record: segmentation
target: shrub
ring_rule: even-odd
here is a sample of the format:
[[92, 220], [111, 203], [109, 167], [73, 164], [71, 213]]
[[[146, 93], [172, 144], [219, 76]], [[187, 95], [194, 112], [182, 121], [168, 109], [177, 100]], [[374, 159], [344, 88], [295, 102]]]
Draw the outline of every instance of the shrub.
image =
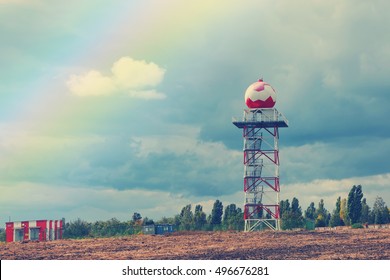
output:
[[355, 223], [351, 225], [351, 228], [355, 229], [360, 228], [364, 228], [362, 224], [360, 223]]

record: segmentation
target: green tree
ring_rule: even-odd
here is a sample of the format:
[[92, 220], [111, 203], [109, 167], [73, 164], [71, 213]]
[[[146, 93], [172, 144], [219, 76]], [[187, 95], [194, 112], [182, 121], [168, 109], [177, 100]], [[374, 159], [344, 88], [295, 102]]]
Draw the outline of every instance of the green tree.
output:
[[350, 225], [350, 223], [347, 212], [347, 200], [348, 199], [344, 198], [341, 200], [340, 211], [340, 216], [342, 223], [341, 225]]
[[66, 223], [63, 236], [65, 238], [82, 238], [86, 237], [90, 235], [91, 228], [91, 224], [78, 218], [78, 219], [72, 222]]
[[362, 198], [363, 196], [362, 189], [361, 185], [356, 186], [354, 185], [351, 189], [348, 195], [347, 207], [348, 217], [350, 220], [351, 224], [354, 224], [360, 222], [361, 218], [362, 210]]
[[285, 230], [288, 229], [299, 228], [303, 227], [304, 221], [302, 216], [302, 212], [298, 199], [294, 197], [291, 203], [291, 208], [289, 205], [288, 200], [282, 203], [283, 205], [284, 210], [282, 211], [281, 218], [281, 228]]
[[291, 211], [291, 209], [290, 204], [288, 199], [284, 200], [281, 200], [279, 204], [280, 205], [279, 210], [280, 208], [279, 212], [281, 218], [285, 212], [286, 213], [287, 213]]
[[232, 230], [242, 230], [243, 228], [244, 223], [242, 210], [239, 208], [237, 208], [235, 204], [231, 204], [227, 206], [226, 205], [223, 216], [223, 226], [225, 229]]
[[181, 221], [181, 216], [182, 215], [179, 214], [175, 215], [173, 219], [174, 221], [174, 225], [179, 229], [180, 229]]
[[291, 204], [291, 211], [294, 213], [298, 214], [298, 216], [302, 216], [302, 211], [300, 206], [299, 205], [299, 201], [298, 199], [294, 197]]
[[315, 226], [318, 227], [324, 227], [328, 226], [329, 220], [329, 216], [328, 212], [325, 208], [323, 199], [321, 199], [319, 203], [318, 207], [315, 214]]
[[388, 222], [390, 222], [390, 208], [388, 207], [386, 207], [387, 210], [385, 214], [387, 217]]
[[111, 219], [107, 221], [107, 226], [109, 230], [109, 236], [123, 235], [125, 230], [125, 225], [120, 222], [117, 218], [111, 218]]
[[209, 228], [210, 230], [212, 226], [211, 223], [212, 218], [211, 220], [211, 214], [208, 215], [206, 221], [207, 219], [207, 224], [211, 226]]
[[204, 228], [207, 222], [206, 218], [206, 214], [203, 211], [203, 207], [200, 205], [196, 205], [194, 215], [194, 228], [197, 230], [205, 229]]
[[[115, 218], [111, 218], [110, 220], [104, 221], [97, 221], [90, 224], [90, 231], [89, 236], [96, 237], [104, 237], [121, 236], [133, 234], [141, 232], [142, 228], [140, 223], [134, 223], [131, 219], [131, 221], [122, 222]], [[148, 220], [147, 218], [144, 219]]]
[[389, 222], [389, 211], [382, 197], [377, 196], [375, 200], [372, 212], [375, 224], [385, 224]]
[[0, 242], [5, 242], [6, 241], [6, 237], [5, 230], [4, 229], [0, 229]]
[[222, 223], [226, 229], [231, 229], [231, 220], [235, 218], [234, 217], [236, 214], [236, 205], [234, 204], [230, 204], [226, 206], [224, 211], [223, 214], [223, 219]]
[[340, 226], [342, 225], [342, 221], [340, 217], [341, 203], [341, 197], [339, 196], [336, 202], [336, 206], [330, 219], [329, 224], [332, 227]]
[[309, 206], [305, 212], [305, 218], [315, 220], [316, 209], [314, 205], [314, 202], [311, 202]]
[[170, 224], [174, 225], [175, 223], [175, 218], [173, 217], [164, 217], [166, 216], [163, 217], [155, 223], [160, 224]]
[[142, 224], [143, 226], [147, 225], [151, 225], [155, 224], [153, 220], [154, 219], [148, 219], [150, 218], [146, 217], [142, 220]]
[[92, 236], [96, 237], [100, 237], [109, 236], [108, 227], [107, 222], [101, 221], [95, 221], [91, 226], [91, 230], [90, 232]]
[[236, 210], [236, 215], [234, 216], [233, 229], [241, 231], [244, 230], [244, 217], [242, 209], [239, 206]]
[[142, 218], [142, 217], [140, 213], [134, 212], [132, 216], [132, 220], [134, 223], [135, 224], [143, 219]]
[[362, 202], [361, 219], [361, 223], [366, 224], [364, 223], [369, 223], [370, 209], [366, 202], [366, 198], [363, 198]]
[[182, 208], [180, 215], [180, 229], [183, 230], [189, 230], [193, 229], [193, 214], [191, 210], [191, 204], [189, 204]]
[[213, 206], [211, 214], [211, 218], [210, 223], [215, 229], [216, 225], [217, 227], [221, 225], [223, 212], [223, 207], [222, 202], [221, 202], [218, 200], [216, 200]]

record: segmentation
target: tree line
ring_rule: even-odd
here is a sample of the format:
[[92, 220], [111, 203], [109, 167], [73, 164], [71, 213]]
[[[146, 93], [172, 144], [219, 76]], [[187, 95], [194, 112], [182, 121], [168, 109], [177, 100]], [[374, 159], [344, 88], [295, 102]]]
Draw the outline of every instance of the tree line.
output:
[[[140, 213], [135, 212], [128, 221], [122, 222], [115, 218], [105, 221], [87, 222], [83, 220], [79, 219], [65, 223], [63, 238], [105, 237], [129, 235], [142, 233], [142, 226], [154, 224], [174, 224], [175, 230], [182, 231], [202, 230], [204, 231], [227, 230], [233, 230], [242, 231], [244, 227], [243, 210], [235, 204], [229, 204], [225, 208], [220, 200], [216, 200], [209, 216], [204, 212], [202, 205], [195, 205], [194, 210], [191, 204], [184, 206], [179, 213], [171, 217], [162, 217], [159, 221], [154, 221], [146, 217], [143, 219]], [[312, 201], [304, 212], [299, 204], [299, 200], [295, 197], [290, 202], [289, 199], [280, 201], [280, 206], [281, 228], [285, 230], [297, 228], [311, 228], [307, 226], [312, 223], [313, 227], [330, 227], [343, 226], [362, 227], [369, 224], [385, 224], [390, 222], [390, 218], [389, 209], [381, 197], [377, 197], [372, 208], [367, 205], [366, 198], [363, 197], [363, 193], [361, 185], [356, 186], [354, 185], [346, 198], [338, 197], [335, 203], [335, 208], [330, 212], [325, 208], [323, 199], [320, 200], [316, 206]]]
[[142, 227], [146, 225], [161, 224], [170, 224], [174, 225], [176, 230], [182, 231], [201, 230], [207, 231], [222, 230], [236, 230], [241, 231], [244, 227], [243, 213], [241, 209], [234, 204], [230, 204], [224, 208], [221, 201], [215, 200], [211, 213], [207, 216], [201, 205], [196, 205], [193, 212], [191, 203], [183, 207], [179, 214], [172, 217], [163, 217], [156, 222], [146, 217], [142, 218], [141, 214], [136, 212], [132, 215], [131, 220], [122, 222], [115, 218], [105, 221], [88, 222], [79, 218], [74, 221], [63, 223], [65, 224], [63, 238], [106, 237], [138, 234], [142, 232]]
[[[229, 204], [225, 208], [220, 200], [216, 200], [209, 216], [203, 210], [203, 206], [198, 204], [193, 210], [191, 204], [184, 206], [179, 213], [171, 217], [163, 217], [159, 220], [155, 222], [147, 217], [142, 218], [141, 214], [136, 212], [131, 215], [129, 220], [122, 222], [115, 218], [105, 221], [88, 222], [79, 218], [73, 221], [65, 222], [63, 238], [107, 237], [138, 234], [142, 232], [142, 227], [146, 225], [159, 224], [173, 224], [176, 230], [181, 231], [204, 230], [202, 231], [233, 230], [242, 231], [244, 227], [243, 210], [235, 204]], [[289, 199], [280, 201], [280, 206], [281, 228], [285, 230], [297, 228], [309, 228], [310, 223], [313, 227], [330, 227], [343, 226], [362, 227], [369, 224], [383, 224], [390, 223], [390, 218], [389, 209], [384, 201], [381, 197], [376, 197], [373, 207], [369, 207], [363, 193], [361, 185], [353, 186], [346, 198], [338, 197], [333, 210], [329, 211], [325, 208], [323, 199], [320, 200], [317, 205], [313, 202], [303, 211], [298, 200], [295, 196], [290, 203]], [[0, 241], [5, 241], [5, 231], [0, 229]]]
[[323, 199], [321, 199], [316, 209], [314, 202], [311, 202], [307, 209], [303, 213], [297, 198], [293, 198], [291, 205], [288, 199], [280, 202], [281, 228], [285, 229], [302, 228], [306, 226], [308, 222], [312, 222], [314, 227], [333, 227], [342, 226], [363, 227], [364, 225], [375, 224], [386, 224], [390, 222], [390, 218], [389, 209], [384, 201], [380, 196], [376, 197], [372, 210], [367, 204], [366, 198], [363, 198], [362, 185], [354, 185], [351, 189], [347, 198], [338, 197], [336, 201], [334, 210], [330, 212], [325, 208]]

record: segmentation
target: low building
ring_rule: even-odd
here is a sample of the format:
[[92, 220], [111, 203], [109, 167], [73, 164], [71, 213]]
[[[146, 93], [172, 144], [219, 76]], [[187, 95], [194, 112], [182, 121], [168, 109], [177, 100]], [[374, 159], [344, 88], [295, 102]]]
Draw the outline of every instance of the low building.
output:
[[32, 221], [26, 221], [6, 222], [6, 242], [24, 241], [31, 240], [35, 240], [42, 241], [62, 239], [63, 227], [63, 220], [34, 220]]
[[162, 234], [174, 232], [174, 226], [170, 224], [163, 224], [159, 225], [155, 225], [155, 233], [158, 234]]
[[155, 234], [155, 226], [153, 223], [152, 225], [148, 225], [142, 226], [142, 233], [145, 234]]
[[162, 235], [162, 234], [174, 232], [174, 226], [170, 224], [153, 224], [151, 225], [147, 225], [143, 226], [142, 230], [143, 234], [158, 234]]

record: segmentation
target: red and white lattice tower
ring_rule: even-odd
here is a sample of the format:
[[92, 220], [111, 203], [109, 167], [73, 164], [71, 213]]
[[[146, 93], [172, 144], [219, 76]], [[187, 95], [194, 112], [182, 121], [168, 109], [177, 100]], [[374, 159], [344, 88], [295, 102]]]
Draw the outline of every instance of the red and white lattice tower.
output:
[[279, 149], [278, 145], [279, 135], [279, 127], [288, 127], [288, 122], [286, 118], [274, 108], [276, 100], [276, 91], [268, 84], [261, 79], [249, 86], [245, 93], [245, 102], [248, 108], [244, 110], [243, 120], [239, 120], [233, 119], [233, 124], [243, 130], [244, 145], [243, 149], [244, 155], [244, 188], [245, 196], [244, 209], [245, 231], [253, 231], [262, 229], [266, 227], [276, 230], [280, 230], [280, 217], [279, 204], [280, 200], [279, 196], [280, 192], [279, 175]]

